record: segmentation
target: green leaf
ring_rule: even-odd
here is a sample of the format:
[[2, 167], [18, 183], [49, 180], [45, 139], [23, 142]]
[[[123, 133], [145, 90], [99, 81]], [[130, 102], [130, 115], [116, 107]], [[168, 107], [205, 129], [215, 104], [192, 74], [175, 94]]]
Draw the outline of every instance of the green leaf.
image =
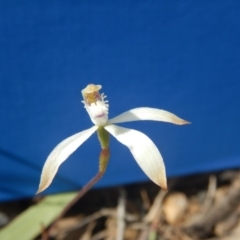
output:
[[30, 207], [18, 216], [5, 227], [0, 231], [0, 239], [14, 240], [18, 239], [19, 240], [31, 240], [38, 236], [41, 232], [42, 228], [41, 226], [47, 227], [59, 216], [63, 209], [77, 194], [77, 192], [71, 192], [73, 193], [68, 193], [52, 195], [47, 196], [41, 201], [37, 204]]

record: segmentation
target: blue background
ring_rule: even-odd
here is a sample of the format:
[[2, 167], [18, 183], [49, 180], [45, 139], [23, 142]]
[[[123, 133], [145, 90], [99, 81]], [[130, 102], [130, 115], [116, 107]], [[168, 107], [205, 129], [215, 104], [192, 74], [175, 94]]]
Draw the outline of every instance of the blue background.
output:
[[[169, 177], [236, 167], [240, 166], [240, 116], [239, 112], [240, 106], [239, 92], [240, 86], [240, 2], [236, 0], [220, 1], [213, 0], [196, 2], [191, 0], [177, 1], [106, 1], [23, 1], [0, 1], [0, 184], [0, 201], [33, 196], [38, 187], [41, 170], [47, 156], [56, 145], [65, 138], [77, 132], [89, 128], [92, 124], [81, 102], [80, 90], [90, 83], [101, 84], [110, 104], [110, 118], [132, 108], [144, 106], [165, 109], [193, 123], [187, 126], [177, 126], [165, 123], [153, 122], [134, 122], [121, 125], [139, 130], [147, 134], [158, 146], [163, 156]], [[79, 189], [84, 184], [97, 172], [100, 147], [95, 134], [75, 152], [61, 167], [53, 183], [45, 193], [52, 193]], [[106, 175], [97, 185], [99, 187], [147, 180], [126, 147], [111, 138], [111, 158]]]

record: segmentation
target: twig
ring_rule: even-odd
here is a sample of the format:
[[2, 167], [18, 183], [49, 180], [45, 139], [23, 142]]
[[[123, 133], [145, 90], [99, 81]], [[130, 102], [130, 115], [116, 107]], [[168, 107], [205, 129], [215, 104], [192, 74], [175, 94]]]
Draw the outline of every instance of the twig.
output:
[[209, 178], [209, 182], [207, 194], [205, 199], [201, 210], [203, 214], [207, 213], [212, 205], [215, 195], [217, 186], [217, 179], [215, 175], [211, 175]]
[[91, 222], [88, 226], [85, 232], [79, 239], [80, 240], [90, 240], [91, 239], [91, 235], [93, 230], [96, 225], [96, 222]]
[[[147, 215], [145, 216], [144, 221], [147, 223], [151, 223], [151, 225], [148, 230], [148, 239], [151, 240], [155, 240], [157, 237], [157, 230], [159, 221], [159, 217], [161, 210], [162, 206], [162, 202], [167, 192], [162, 190], [160, 190], [158, 194], [155, 198], [153, 203]], [[145, 234], [143, 233], [142, 233], [143, 235]], [[146, 230], [145, 231], [146, 233]]]
[[100, 211], [93, 213], [93, 214], [86, 217], [82, 219], [81, 220], [79, 223], [67, 230], [70, 231], [71, 231], [82, 227], [102, 217], [113, 216], [115, 216], [116, 215], [115, 210], [109, 209], [101, 209]]
[[144, 211], [149, 210], [150, 206], [151, 206], [149, 197], [147, 192], [145, 188], [143, 189], [141, 189], [140, 192], [141, 197], [143, 201], [143, 205]]
[[102, 230], [104, 231], [99, 232], [93, 236], [91, 240], [100, 240], [105, 239], [110, 237], [113, 238], [115, 234], [115, 231], [111, 231], [111, 232], [107, 230]]
[[[102, 217], [112, 217], [116, 218], [116, 216], [117, 214], [115, 209], [101, 209], [100, 211], [93, 213], [93, 214], [86, 217], [82, 219], [81, 220], [81, 221], [73, 226], [68, 228], [65, 232], [65, 234], [72, 231], [85, 226], [86, 225], [92, 222], [97, 220]], [[132, 222], [137, 220], [138, 219], [135, 215], [127, 213], [125, 215], [125, 220], [129, 222]]]
[[121, 188], [118, 202], [117, 213], [117, 225], [116, 240], [122, 240], [124, 239], [125, 223], [125, 215], [126, 209], [125, 211], [126, 205], [126, 192]]
[[211, 207], [215, 196], [217, 184], [217, 180], [215, 175], [211, 175], [209, 178], [209, 181], [207, 193], [204, 201], [201, 208], [200, 209], [195, 215], [190, 216], [190, 218], [186, 221], [184, 226], [187, 228], [188, 227], [190, 227], [204, 219], [210, 208]]
[[154, 218], [155, 220], [157, 213], [158, 215], [160, 208], [161, 210], [161, 206], [163, 199], [165, 196], [167, 192], [162, 190], [160, 190], [158, 194], [155, 198], [153, 203], [149, 211], [146, 216], [145, 215], [144, 221], [149, 223], [153, 221], [154, 221]]

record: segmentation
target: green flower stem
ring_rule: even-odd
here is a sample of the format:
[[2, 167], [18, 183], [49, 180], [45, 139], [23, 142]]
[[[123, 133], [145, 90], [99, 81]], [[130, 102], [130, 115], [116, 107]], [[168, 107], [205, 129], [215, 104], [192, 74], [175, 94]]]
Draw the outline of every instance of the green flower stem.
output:
[[109, 146], [109, 142], [110, 140], [109, 133], [103, 128], [105, 127], [99, 127], [97, 131], [98, 135], [98, 138], [100, 142], [102, 150], [100, 154], [99, 163], [99, 172], [104, 173], [105, 173], [108, 164], [110, 153]]
[[101, 146], [102, 149], [106, 149], [109, 148], [109, 143], [110, 139], [109, 134], [104, 128], [105, 127], [99, 127], [97, 131], [98, 136]]

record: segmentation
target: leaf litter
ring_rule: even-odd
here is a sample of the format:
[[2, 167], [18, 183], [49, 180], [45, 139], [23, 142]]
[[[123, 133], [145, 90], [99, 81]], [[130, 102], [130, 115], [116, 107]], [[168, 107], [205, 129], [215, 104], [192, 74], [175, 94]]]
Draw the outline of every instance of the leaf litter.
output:
[[[189, 176], [169, 179], [169, 191], [165, 192], [151, 182], [147, 182], [100, 189], [94, 189], [89, 192], [68, 210], [66, 214], [54, 223], [54, 215], [51, 215], [51, 221], [45, 225], [41, 222], [35, 223], [37, 227], [33, 235], [29, 235], [29, 239], [42, 240], [46, 239], [53, 240], [98, 240], [102, 239], [111, 240], [218, 240], [240, 240], [240, 171], [235, 169], [212, 173]], [[0, 203], [0, 225], [1, 223], [0, 235], [14, 224], [14, 220], [19, 218], [32, 208], [37, 206], [47, 200], [50, 196], [44, 197], [35, 197], [31, 199], [4, 203]], [[8, 240], [12, 240], [13, 230], [8, 235]], [[52, 226], [48, 232], [48, 227], [52, 224]], [[18, 239], [28, 240], [20, 237], [19, 235]], [[16, 228], [16, 233], [21, 226]], [[65, 199], [71, 198], [65, 196]], [[19, 221], [24, 225], [26, 223]], [[65, 206], [66, 202], [62, 204]]]

